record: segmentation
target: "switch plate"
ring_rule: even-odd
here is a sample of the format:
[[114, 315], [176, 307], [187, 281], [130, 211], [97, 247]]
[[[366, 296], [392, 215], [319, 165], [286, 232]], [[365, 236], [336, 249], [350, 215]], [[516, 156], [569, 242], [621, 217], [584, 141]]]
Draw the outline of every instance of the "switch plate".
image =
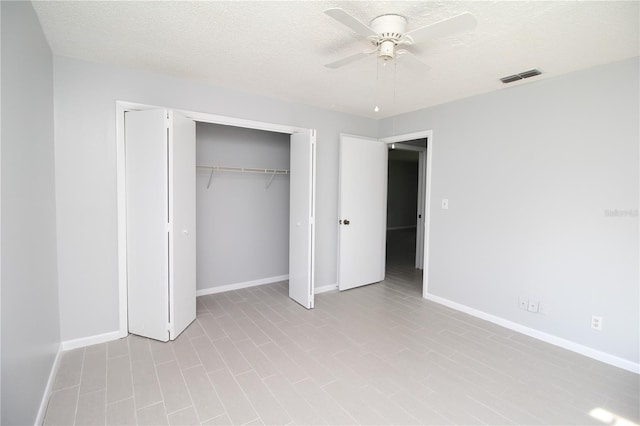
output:
[[529, 301], [528, 310], [529, 312], [538, 313], [539, 303], [538, 301], [531, 301], [531, 300]]
[[600, 331], [602, 330], [602, 323], [603, 321], [602, 317], [593, 315], [592, 317], [591, 324], [591, 328], [595, 330]]
[[539, 313], [543, 315], [548, 315], [549, 313], [549, 305], [541, 301], [539, 303], [538, 309], [538, 313]]
[[442, 209], [448, 209], [448, 199], [442, 199]]

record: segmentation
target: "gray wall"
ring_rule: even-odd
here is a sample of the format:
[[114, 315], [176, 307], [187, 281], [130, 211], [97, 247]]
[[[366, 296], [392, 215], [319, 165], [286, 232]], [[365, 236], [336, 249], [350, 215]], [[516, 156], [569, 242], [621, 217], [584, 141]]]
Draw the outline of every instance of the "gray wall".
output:
[[336, 284], [337, 206], [337, 173], [339, 132], [373, 137], [377, 135], [377, 121], [267, 98], [159, 74], [85, 62], [62, 57], [54, 57], [55, 76], [54, 80], [56, 123], [56, 188], [61, 322], [62, 341], [110, 332], [118, 330], [117, 220], [115, 114], [115, 100], [122, 100], [293, 126], [317, 129], [316, 286]]
[[414, 151], [389, 150], [388, 170], [387, 209], [387, 228], [416, 227], [417, 202], [418, 176], [418, 161], [419, 153]]
[[[233, 172], [214, 172], [209, 189], [206, 187], [211, 175], [210, 170], [198, 169], [197, 174], [197, 289], [204, 289], [279, 276], [288, 275], [289, 243], [289, 175], [276, 175], [267, 189], [271, 175]], [[289, 169], [290, 159], [290, 135], [207, 123], [197, 123], [197, 164], [276, 169]]]
[[30, 2], [4, 2], [0, 3], [1, 11], [2, 92], [1, 203], [2, 285], [1, 317], [1, 340], [2, 424], [34, 424], [47, 382], [60, 343], [57, 275], [54, 170], [53, 81], [52, 55]]
[[[381, 136], [389, 136], [394, 128], [401, 134], [427, 129], [433, 129], [431, 232], [429, 268], [429, 293], [634, 362], [639, 363], [638, 219], [639, 169], [639, 76], [638, 58], [527, 84], [399, 116], [379, 123]], [[534, 314], [518, 309], [518, 296], [525, 296], [542, 302], [546, 314]], [[590, 329], [591, 314], [603, 316], [603, 330], [599, 332]], [[611, 217], [606, 210], [635, 210], [636, 216]], [[440, 209], [441, 198], [449, 198], [449, 210]]]

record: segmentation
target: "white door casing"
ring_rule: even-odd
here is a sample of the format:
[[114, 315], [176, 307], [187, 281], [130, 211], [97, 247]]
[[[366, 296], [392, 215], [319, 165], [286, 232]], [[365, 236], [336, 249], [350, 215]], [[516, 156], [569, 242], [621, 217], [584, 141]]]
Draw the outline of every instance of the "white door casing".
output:
[[289, 297], [308, 309], [312, 309], [314, 305], [315, 211], [315, 130], [305, 129], [291, 135], [290, 144], [290, 207], [289, 262]]
[[340, 139], [339, 160], [339, 215], [338, 219], [339, 233], [338, 256], [338, 287], [340, 291], [364, 285], [382, 281], [385, 275], [387, 183], [388, 155], [387, 144], [374, 139], [343, 134]]

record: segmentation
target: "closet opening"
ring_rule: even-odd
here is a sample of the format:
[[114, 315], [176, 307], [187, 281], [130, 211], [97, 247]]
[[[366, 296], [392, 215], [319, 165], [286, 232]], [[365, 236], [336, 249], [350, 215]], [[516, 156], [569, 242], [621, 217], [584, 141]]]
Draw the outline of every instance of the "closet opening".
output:
[[196, 122], [196, 279], [198, 296], [263, 284], [289, 280], [290, 135], [281, 133], [210, 123]]

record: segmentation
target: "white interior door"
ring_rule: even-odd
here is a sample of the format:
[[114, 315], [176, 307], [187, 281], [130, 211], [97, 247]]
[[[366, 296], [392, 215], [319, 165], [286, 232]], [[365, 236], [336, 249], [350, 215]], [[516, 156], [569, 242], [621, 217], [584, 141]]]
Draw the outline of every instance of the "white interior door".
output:
[[169, 111], [169, 218], [170, 222], [169, 249], [169, 327], [170, 340], [174, 340], [196, 317], [196, 151], [196, 129], [195, 122], [174, 111]]
[[386, 144], [377, 140], [357, 136], [341, 135], [339, 167], [339, 244], [338, 267], [338, 290], [344, 290], [384, 280], [385, 272], [387, 179], [388, 167], [388, 149]]
[[168, 262], [168, 249], [169, 245], [168, 222], [167, 154], [168, 150], [166, 110], [129, 111], [125, 115], [125, 157], [127, 280], [128, 302], [128, 328], [131, 333], [163, 341], [168, 341], [169, 303], [168, 280], [169, 267]]
[[289, 247], [289, 297], [309, 310], [314, 307], [314, 282], [315, 208], [315, 130], [305, 130], [291, 135], [290, 152], [290, 224]]

